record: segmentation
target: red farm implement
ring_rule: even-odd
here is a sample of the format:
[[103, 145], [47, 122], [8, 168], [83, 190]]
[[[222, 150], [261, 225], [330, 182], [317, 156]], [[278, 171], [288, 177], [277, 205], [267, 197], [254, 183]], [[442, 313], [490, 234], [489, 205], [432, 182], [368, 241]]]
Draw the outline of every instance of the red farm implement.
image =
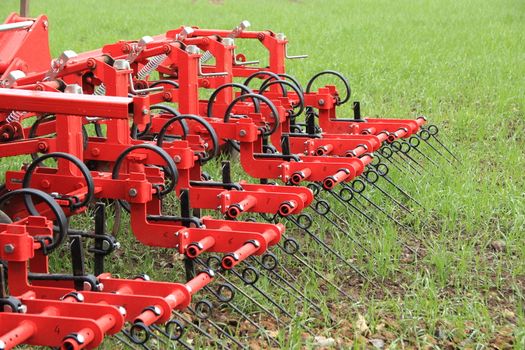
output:
[[[0, 349], [10, 349], [20, 344], [42, 345], [67, 349], [95, 348], [110, 335], [131, 348], [178, 345], [190, 349], [194, 346], [183, 339], [185, 327], [201, 339], [196, 345], [210, 344], [225, 348], [246, 348], [246, 337], [215, 320], [213, 312], [227, 312], [250, 326], [247, 333], [274, 347], [281, 344], [267, 332], [294, 324], [315, 336], [315, 318], [321, 313], [320, 296], [328, 287], [341, 297], [352, 299], [343, 286], [350, 283], [366, 287], [376, 282], [354, 262], [371, 260], [369, 243], [360, 238], [362, 229], [382, 230], [378, 217], [383, 216], [395, 226], [411, 231], [398, 213], [410, 213], [418, 203], [390, 172], [405, 178], [425, 172], [422, 162], [438, 165], [428, 152], [452, 162], [453, 155], [438, 138], [438, 128], [422, 117], [412, 119], [368, 118], [361, 115], [359, 102], [353, 102], [353, 116], [344, 118], [338, 108], [351, 100], [351, 89], [346, 77], [335, 71], [320, 71], [304, 86], [285, 69], [285, 60], [307, 57], [288, 55], [286, 36], [269, 31], [250, 31], [246, 20], [230, 31], [182, 27], [154, 36], [104, 45], [99, 49], [79, 54], [69, 50], [52, 60], [49, 53], [46, 17], [28, 18], [12, 14], [0, 28], [0, 156], [7, 165], [31, 157], [23, 166], [5, 166], [5, 183], [0, 190]], [[144, 275], [122, 279], [108, 272], [116, 258], [124, 260], [129, 252], [119, 247], [117, 232], [128, 231], [141, 246], [160, 248], [181, 257], [181, 283], [152, 280]], [[267, 54], [267, 67], [239, 52], [246, 41], [259, 41]], [[71, 260], [68, 273], [51, 271], [55, 250]], [[334, 84], [313, 89], [320, 78], [334, 77], [343, 88], [341, 95]], [[418, 254], [419, 239], [415, 236], [411, 243], [400, 242], [408, 254]], [[73, 227], [80, 218], [93, 220], [92, 229]], [[314, 295], [307, 293], [302, 286], [314, 280]], [[285, 291], [286, 299], [273, 297], [274, 290]], [[129, 230], [122, 229], [122, 217], [129, 218]], [[315, 254], [304, 253], [302, 245], [315, 250]], [[307, 306], [299, 319], [297, 305]], [[264, 318], [272, 320], [273, 328], [260, 322]], [[351, 221], [360, 222], [353, 233]], [[265, 289], [256, 283], [264, 278]]]

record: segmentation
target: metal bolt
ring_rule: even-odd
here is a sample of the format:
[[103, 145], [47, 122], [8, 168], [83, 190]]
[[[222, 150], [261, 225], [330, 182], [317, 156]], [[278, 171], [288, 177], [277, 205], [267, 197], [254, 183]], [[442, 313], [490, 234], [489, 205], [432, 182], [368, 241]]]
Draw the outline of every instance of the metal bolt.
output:
[[324, 99], [319, 99], [318, 104], [321, 106], [323, 106], [325, 103]]
[[124, 59], [118, 59], [114, 61], [113, 67], [118, 70], [128, 70], [130, 69], [130, 65], [128, 61]]
[[134, 197], [137, 196], [138, 192], [135, 188], [131, 188], [128, 193], [130, 197]]
[[110, 249], [110, 245], [109, 241], [103, 241], [102, 245], [102, 249], [104, 250], [108, 250]]
[[234, 39], [232, 38], [223, 38], [222, 41], [223, 45], [226, 46], [233, 46], [234, 44]]
[[175, 155], [173, 158], [173, 159], [175, 163], [179, 163], [181, 161], [181, 157], [179, 155]]
[[83, 94], [83, 90], [81, 86], [77, 84], [69, 84], [71, 85], [67, 85], [64, 91], [65, 93], [76, 94]]
[[147, 115], [149, 112], [150, 111], [146, 108], [142, 110], [143, 115]]
[[284, 33], [277, 33], [276, 36], [277, 39], [280, 40], [286, 40], [286, 37]]
[[83, 344], [85, 341], [85, 339], [83, 335], [79, 334], [77, 334], [76, 337], [76, 339], [79, 344]]
[[12, 254], [14, 252], [15, 248], [16, 247], [12, 244], [6, 244], [4, 247], [4, 252], [7, 254]]
[[120, 313], [122, 316], [126, 316], [127, 315], [127, 311], [124, 307], [120, 306], [119, 305], [118, 309]]
[[246, 136], [247, 132], [245, 131], [247, 130], [241, 129], [239, 133], [240, 136], [242, 137]]
[[22, 305], [18, 307], [18, 312], [21, 313], [27, 313], [27, 305], [23, 305], [25, 304]]
[[198, 54], [200, 53], [200, 49], [195, 45], [189, 45], [186, 47], [186, 51], [191, 54]]

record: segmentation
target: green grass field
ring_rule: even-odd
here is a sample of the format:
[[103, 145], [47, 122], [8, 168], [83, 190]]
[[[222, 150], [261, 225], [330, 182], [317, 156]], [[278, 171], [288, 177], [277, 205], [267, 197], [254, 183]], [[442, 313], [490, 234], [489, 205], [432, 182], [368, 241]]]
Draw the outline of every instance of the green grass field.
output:
[[[119, 40], [157, 34], [182, 25], [230, 29], [241, 20], [248, 19], [254, 28], [284, 32], [290, 40], [289, 51], [293, 54], [309, 54], [309, 60], [289, 61], [288, 71], [304, 83], [315, 73], [324, 69], [334, 69], [348, 76], [353, 89], [353, 100], [361, 100], [363, 113], [370, 116], [410, 118], [423, 114], [440, 127], [440, 135], [461, 161], [452, 166], [441, 160], [437, 169], [426, 162], [427, 170], [421, 175], [413, 174], [410, 180], [398, 173], [391, 175], [424, 205], [409, 216], [395, 212], [421, 241], [422, 258], [408, 260], [400, 242], [415, 244], [412, 235], [378, 217], [385, 229], [380, 229], [357, 220], [350, 225], [365, 232], [359, 237], [371, 250], [373, 256], [352, 253], [355, 246], [342, 238], [330, 237], [334, 246], [351, 257], [375, 284], [355, 285], [347, 278], [344, 286], [355, 299], [351, 302], [343, 299], [330, 287], [321, 295], [312, 279], [302, 289], [321, 305], [322, 311], [318, 321], [310, 322], [317, 335], [334, 338], [339, 348], [370, 348], [384, 340], [386, 349], [525, 349], [525, 81], [525, 2], [518, 0], [484, 1], [371, 1], [319, 0], [281, 1], [229, 0], [217, 5], [205, 0], [95, 1], [40, 0], [31, 2], [31, 15], [48, 14], [50, 22], [50, 39], [54, 58], [65, 49], [83, 52]], [[110, 269], [125, 276], [138, 272], [145, 272], [156, 278], [170, 279], [181, 274], [172, 268], [181, 266], [170, 252], [138, 246], [125, 228], [119, 235], [124, 247], [110, 263]], [[277, 332], [283, 348], [315, 347], [315, 340], [300, 327], [290, 326]], [[0, 4], [0, 18], [18, 9], [18, 0], [2, 0]], [[286, 292], [271, 287], [264, 278], [259, 283], [278, 300], [286, 304]], [[325, 265], [325, 258], [312, 243], [304, 248], [320, 265]], [[19, 168], [20, 161], [2, 160], [0, 166], [1, 171]], [[317, 223], [317, 233], [328, 236], [332, 228], [324, 220]], [[302, 307], [287, 304], [294, 314]], [[118, 347], [121, 343], [107, 343], [107, 348]], [[205, 170], [218, 174], [216, 165]], [[254, 339], [249, 345], [264, 347]], [[55, 258], [55, 266], [67, 265]], [[332, 323], [327, 321], [331, 315], [337, 320]], [[336, 268], [327, 274], [337, 276]], [[336, 208], [345, 216], [345, 208]]]

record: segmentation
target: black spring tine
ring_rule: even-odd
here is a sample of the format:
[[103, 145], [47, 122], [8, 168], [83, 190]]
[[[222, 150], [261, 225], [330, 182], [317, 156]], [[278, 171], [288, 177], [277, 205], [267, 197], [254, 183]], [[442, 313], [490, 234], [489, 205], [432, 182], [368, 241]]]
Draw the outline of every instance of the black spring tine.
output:
[[146, 350], [150, 350], [150, 348], [145, 344], [147, 343], [137, 343], [134, 339], [134, 338], [127, 329], [123, 329], [120, 333], [125, 335], [126, 339], [127, 337], [131, 343], [132, 345], [133, 343], [133, 347], [138, 346]]
[[117, 335], [116, 333], [113, 337], [117, 339], [117, 340], [125, 345], [130, 349], [137, 349], [134, 343], [131, 342], [126, 339], [126, 338], [130, 338], [128, 336], [124, 334], [125, 336], [123, 337], [120, 335], [119, 334], [124, 332], [123, 331], [118, 334]]
[[345, 265], [349, 267], [362, 278], [366, 281], [373, 285], [374, 283], [359, 269], [355, 266], [349, 262], [338, 252], [328, 245], [321, 239], [307, 228], [300, 225], [296, 218], [290, 216], [286, 218], [300, 228], [316, 241], [320, 245], [328, 252], [329, 252], [333, 255], [341, 262]]
[[393, 154], [389, 156], [388, 157], [384, 155], [380, 151], [378, 152], [382, 154], [382, 158], [386, 160], [402, 173], [404, 175], [411, 180], [414, 181], [410, 175], [412, 175], [404, 169], [399, 166], [396, 161], [395, 161], [391, 159], [393, 155]]
[[435, 134], [431, 134], [431, 135], [441, 147], [447, 151], [457, 162], [461, 162], [460, 161], [453, 152], [450, 151], [440, 140]]
[[[389, 193], [377, 184], [376, 182], [368, 181], [368, 178], [365, 176], [360, 176], [369, 184], [379, 191], [397, 205], [411, 215], [412, 211], [412, 210], [399, 201]], [[377, 174], [378, 178], [382, 176], [373, 169], [368, 170]]]
[[[267, 335], [266, 329], [253, 320], [251, 318], [248, 314], [241, 310], [238, 306], [234, 304], [231, 300], [227, 302], [221, 300], [219, 295], [209, 287], [207, 287], [207, 289], [210, 293], [216, 297], [219, 303], [227, 305], [228, 307], [232, 309], [236, 312], [240, 314], [242, 318], [243, 318], [249, 323], [257, 329], [261, 334], [265, 335], [267, 341], [270, 342], [270, 340], [275, 344], [279, 346], [280, 345], [277, 340], [274, 339], [268, 336]], [[232, 285], [231, 284], [232, 288], [237, 288]]]
[[[287, 254], [291, 256], [298, 262], [309, 270], [313, 272], [316, 276], [331, 286], [335, 289], [342, 295], [347, 298], [351, 301], [355, 302], [355, 299], [353, 298], [333, 282], [326, 278], [325, 276], [312, 266], [306, 262], [307, 257], [305, 256], [299, 251], [292, 253], [288, 251], [279, 243], [278, 245], [280, 249], [281, 249]], [[284, 236], [283, 234], [283, 238], [288, 239]]]
[[[234, 284], [230, 282], [228, 278], [217, 269], [213, 271], [215, 271], [217, 276], [221, 278], [232, 287], [236, 291], [240, 293], [245, 297], [252, 303], [262, 310], [265, 313], [276, 320], [276, 322], [280, 323], [281, 322], [277, 315], [276, 315], [268, 309], [261, 304], [256, 300]], [[209, 269], [208, 265], [203, 262], [199, 259], [198, 258], [194, 260], [196, 261], [203, 266], [204, 266]]]
[[418, 147], [413, 147], [415, 146], [410, 145], [410, 143], [407, 143], [410, 147], [421, 155], [426, 159], [433, 165], [438, 168], [439, 168], [439, 165], [431, 158], [426, 154], [419, 149]]
[[[241, 348], [244, 349], [248, 350], [249, 348], [244, 345], [238, 340], [227, 332], [221, 327], [211, 319], [207, 318], [205, 321], [207, 322], [220, 333], [225, 336]], [[188, 307], [187, 309], [198, 318], [196, 312], [192, 307]]]
[[[355, 193], [365, 200], [366, 202], [370, 204], [376, 209], [383, 214], [389, 219], [393, 222], [397, 224], [401, 227], [408, 230], [409, 228], [404, 225], [404, 224], [400, 222], [395, 218], [390, 215], [386, 210], [374, 202], [369, 198], [362, 193], [363, 192], [358, 192], [354, 191], [354, 193]], [[353, 189], [349, 186], [345, 184], [342, 185], [345, 186], [349, 189], [353, 191]]]
[[317, 201], [312, 208], [312, 210], [322, 218], [323, 218], [330, 223], [340, 232], [346, 237], [350, 239], [353, 242], [360, 248], [368, 254], [371, 255], [371, 252], [366, 248], [354, 237], [348, 232], [342, 228], [339, 224], [329, 217], [327, 214], [331, 213], [330, 209], [329, 209], [323, 214], [317, 211], [316, 209]]
[[309, 298], [277, 272], [276, 273], [275, 269], [268, 270], [260, 260], [255, 258], [250, 258], [253, 260], [257, 262], [263, 269], [263, 271], [266, 271], [266, 276], [270, 279], [269, 273], [270, 274], [275, 275], [277, 279], [278, 279], [297, 294], [300, 296], [298, 298], [295, 294], [294, 296], [297, 300], [302, 301], [306, 301], [310, 306], [312, 308], [318, 312], [321, 312], [321, 309], [316, 305], [314, 301]]
[[[419, 243], [420, 243], [420, 239], [413, 233], [411, 229], [394, 218], [383, 209], [376, 204], [361, 193], [363, 192], [357, 192], [352, 188], [346, 184], [344, 182], [342, 185], [347, 187], [350, 190], [364, 198], [364, 199], [377, 209], [393, 222], [397, 224], [404, 229], [409, 233], [411, 237]], [[419, 257], [420, 255], [417, 250], [414, 249], [404, 242], [400, 243], [411, 252]]]
[[175, 315], [179, 318], [185, 322], [185, 324], [193, 328], [198, 332], [215, 343], [220, 346], [224, 349], [231, 349], [225, 345], [216, 337], [215, 337], [208, 332], [204, 329], [190, 320], [186, 318], [183, 314], [178, 312], [174, 310], [173, 313]]
[[163, 329], [158, 326], [154, 324], [149, 327], [165, 337], [168, 338], [168, 341], [163, 340], [162, 338], [157, 335], [157, 334], [153, 333], [155, 337], [165, 344], [170, 344], [171, 342], [175, 342], [179, 343], [183, 347], [188, 350], [193, 350], [194, 348], [190, 345], [181, 339], [171, 339], [169, 335]]
[[[349, 201], [346, 201], [333, 191], [325, 191], [329, 193], [341, 203], [347, 207], [350, 207], [360, 214], [370, 222], [376, 225], [381, 225], [376, 220], [371, 217], [366, 213], [365, 212], [354, 205]], [[355, 199], [355, 195], [354, 198], [352, 199]]]
[[370, 183], [374, 188], [378, 190], [388, 198], [402, 209], [408, 213], [408, 214], [412, 214], [413, 212], [412, 210], [405, 205], [399, 201], [393, 196], [384, 189], [381, 187], [376, 183]]
[[267, 294], [257, 286], [254, 284], [246, 283], [245, 280], [242, 275], [237, 272], [236, 270], [232, 269], [233, 270], [228, 270], [252, 288], [267, 300], [279, 310], [283, 314], [293, 320], [293, 316], [282, 306], [274, 300]]
[[432, 149], [439, 155], [446, 160], [446, 161], [452, 165], [453, 165], [453, 162], [440, 151], [425, 138], [418, 135], [419, 138], [423, 141]]
[[351, 228], [360, 235], [362, 236], [366, 235], [366, 233], [358, 228], [357, 227], [353, 227], [341, 216], [336, 212], [333, 210], [331, 210], [330, 213], [340, 222], [341, 222], [346, 225], [349, 229]]
[[409, 166], [415, 173], [421, 176], [423, 175], [419, 170], [419, 169], [414, 166], [402, 153], [403, 152], [394, 151], [393, 156], [397, 156], [398, 160], [401, 164], [405, 164]]
[[385, 174], [381, 176], [384, 179], [401, 193], [418, 205], [421, 207], [423, 207], [423, 205], [413, 197], [406, 191], [403, 189], [392, 180], [388, 175]]
[[406, 152], [401, 152], [403, 155], [412, 161], [422, 169], [422, 170], [426, 171], [427, 169], [415, 159], [411, 156], [410, 157], [409, 151], [411, 148], [411, 146], [407, 144], [409, 148], [410, 149]]
[[[396, 153], [397, 154], [401, 157], [403, 157], [406, 162], [410, 164], [414, 164], [418, 166], [420, 170], [426, 171], [426, 169], [418, 162], [407, 153], [409, 152], [404, 152], [400, 150], [397, 150]], [[422, 173], [418, 173], [421, 175], [422, 175]], [[401, 142], [398, 143], [401, 144]], [[399, 141], [394, 141], [397, 142]]]

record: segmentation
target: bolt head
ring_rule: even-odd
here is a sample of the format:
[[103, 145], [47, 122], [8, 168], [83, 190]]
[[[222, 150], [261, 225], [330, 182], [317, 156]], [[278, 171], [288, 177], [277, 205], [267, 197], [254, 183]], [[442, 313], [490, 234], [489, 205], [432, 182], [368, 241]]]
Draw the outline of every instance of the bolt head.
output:
[[240, 23], [239, 27], [243, 30], [244, 30], [252, 25], [250, 23], [248, 20], [244, 20]]
[[138, 191], [134, 188], [130, 188], [132, 189], [129, 189], [128, 193], [130, 197], [136, 197], [138, 193]]
[[200, 49], [195, 45], [188, 45], [186, 48], [186, 52], [187, 52], [191, 54], [198, 54], [200, 53]]
[[242, 129], [241, 131], [240, 129], [239, 135], [242, 137], [246, 136], [247, 133], [246, 130]]
[[142, 110], [143, 115], [147, 115], [149, 112], [150, 111], [146, 108]]
[[15, 246], [12, 244], [8, 244], [4, 245], [4, 252], [7, 254], [12, 254], [15, 250]]
[[318, 104], [321, 106], [323, 106], [325, 103], [324, 99], [319, 99]]
[[79, 344], [83, 344], [85, 341], [85, 339], [83, 335], [79, 334], [77, 334], [76, 337], [76, 339]]
[[126, 316], [127, 315], [127, 311], [124, 307], [120, 306], [119, 305], [118, 309], [120, 313], [122, 316]]
[[284, 33], [277, 33], [276, 36], [277, 39], [280, 40], [286, 40], [286, 37]]
[[71, 85], [67, 85], [64, 91], [65, 93], [78, 94], [83, 94], [83, 90], [81, 86], [77, 84], [69, 84]]
[[130, 69], [130, 65], [128, 61], [124, 59], [118, 59], [114, 62], [113, 66], [115, 69], [120, 70], [128, 70]]
[[222, 44], [225, 46], [233, 46], [234, 44], [234, 39], [230, 38], [223, 38], [222, 40]]

